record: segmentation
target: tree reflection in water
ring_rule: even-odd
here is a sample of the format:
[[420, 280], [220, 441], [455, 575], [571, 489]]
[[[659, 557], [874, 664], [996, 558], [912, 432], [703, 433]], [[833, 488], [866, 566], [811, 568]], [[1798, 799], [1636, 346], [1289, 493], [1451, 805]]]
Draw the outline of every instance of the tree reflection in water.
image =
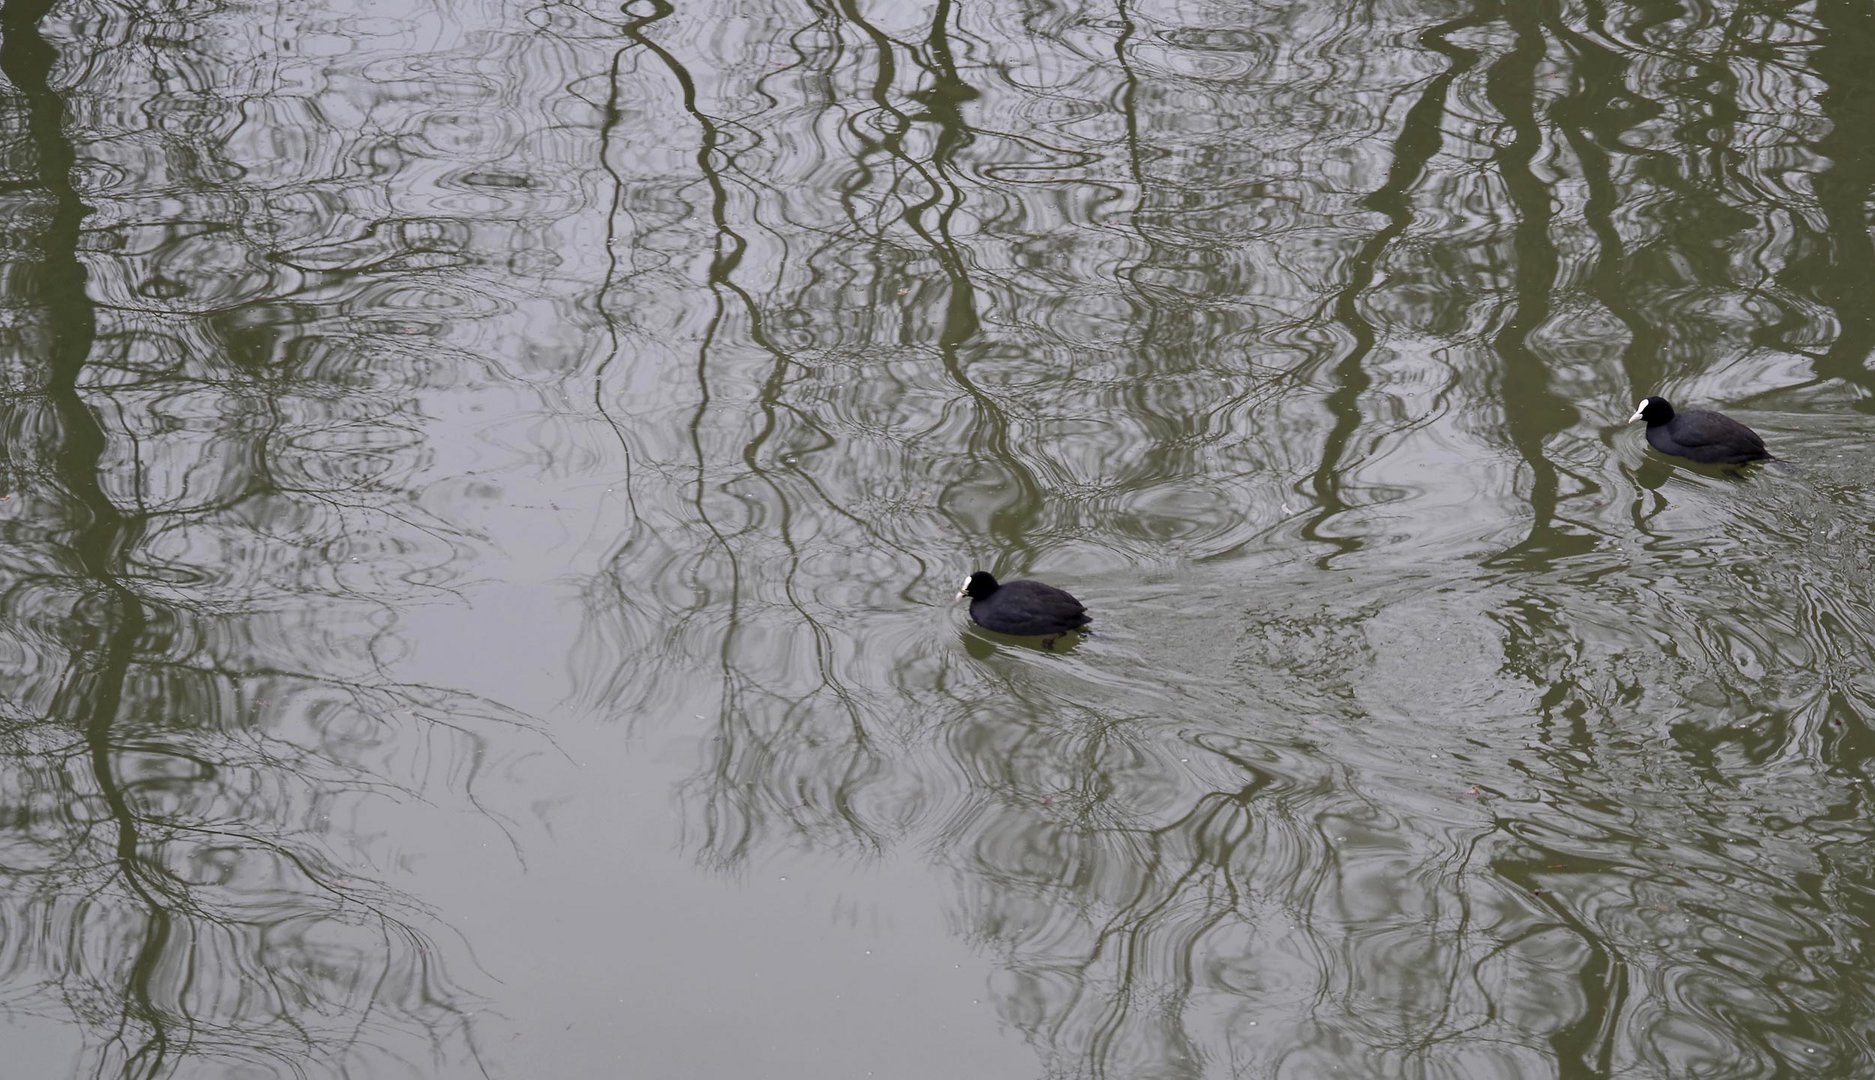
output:
[[[526, 718], [469, 694], [395, 679], [400, 610], [446, 591], [464, 535], [411, 500], [407, 486], [424, 459], [408, 396], [362, 334], [324, 304], [288, 296], [299, 283], [261, 231], [170, 219], [105, 229], [80, 194], [73, 102], [52, 84], [57, 53], [42, 34], [50, 4], [29, 0], [0, 10], [0, 65], [11, 87], [6, 162], [15, 261], [3, 293], [7, 445], [0, 613], [10, 637], [0, 656], [5, 768], [0, 770], [0, 976], [12, 1011], [78, 1021], [88, 1031], [79, 1074], [159, 1078], [189, 1062], [299, 1075], [376, 1073], [383, 1066], [479, 1070], [473, 994], [449, 968], [454, 938], [424, 902], [396, 887], [398, 849], [362, 829], [371, 805], [449, 800], [503, 821], [480, 797], [496, 730], [527, 729]], [[157, 146], [179, 200], [195, 207], [247, 197], [209, 143]], [[226, 72], [197, 72], [201, 85], [233, 90]], [[127, 49], [78, 60], [103, 65], [132, 58]], [[135, 234], [141, 243], [110, 249], [109, 239]]]
[[[1749, 486], [1707, 519], [1696, 496], [1670, 506], [1607, 434], [1639, 392], [1690, 380], [1707, 400], [1743, 402], [1867, 394], [1869, 285], [1867, 118], [1847, 115], [1875, 75], [1847, 9], [1205, 5], [1171, 14], [1122, 2], [1097, 10], [956, 4], [912, 15], [838, 3], [732, 20], [766, 63], [718, 64], [715, 17], [661, 5], [627, 31], [640, 59], [614, 90], [668, 120], [661, 146], [695, 169], [669, 176], [617, 155], [634, 251], [713, 251], [707, 273], [645, 260], [610, 309], [626, 325], [672, 294], [711, 316], [686, 332], [689, 411], [644, 409], [629, 425], [635, 458], [671, 481], [594, 590], [590, 695], [627, 716], [662, 716], [699, 676], [715, 682], [704, 763], [683, 791], [692, 847], [707, 865], [734, 868], [794, 846], [872, 857], [912, 848], [956, 874], [960, 930], [995, 958], [1001, 1015], [1037, 1043], [1052, 1075], [1692, 1075], [1738, 1061], [1741, 1076], [1869, 1063], [1866, 1042], [1836, 1021], [1865, 1011], [1872, 987], [1858, 969], [1867, 892], [1865, 774], [1875, 619], [1853, 532], [1867, 499], [1836, 473], [1805, 494]], [[1057, 560], [1101, 581], [1117, 630], [1062, 661], [977, 648], [930, 629], [943, 580], [996, 559]]]

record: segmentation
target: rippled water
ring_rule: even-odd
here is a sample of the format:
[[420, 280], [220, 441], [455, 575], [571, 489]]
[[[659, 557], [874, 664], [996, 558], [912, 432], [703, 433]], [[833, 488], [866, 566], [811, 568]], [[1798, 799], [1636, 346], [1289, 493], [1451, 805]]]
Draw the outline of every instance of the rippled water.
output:
[[[1875, 350], [1875, 25], [1864, 6], [1039, 4], [187, 5], [25, 2], [0, 7], [0, 446], [0, 1023], [12, 1075], [125, 1077], [844, 1076], [1606, 1078], [1853, 1077], [1875, 1073], [1870, 784], [1875, 781], [1875, 489], [1867, 480]], [[1055, 652], [977, 631], [948, 599], [974, 567], [1070, 587], [1096, 613], [1096, 634]], [[1791, 464], [1739, 473], [1674, 465], [1621, 422], [1650, 392], [1734, 413]]]

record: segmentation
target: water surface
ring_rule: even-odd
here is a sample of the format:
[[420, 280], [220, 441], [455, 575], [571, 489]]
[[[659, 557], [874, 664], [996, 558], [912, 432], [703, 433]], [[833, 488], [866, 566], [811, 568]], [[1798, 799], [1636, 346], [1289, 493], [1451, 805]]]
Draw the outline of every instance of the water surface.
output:
[[[155, 1078], [648, 1076], [1661, 1078], [1850, 1077], [1875, 1072], [1869, 784], [1875, 779], [1875, 588], [1870, 577], [1875, 26], [1862, 6], [1470, 4], [866, 5], [135, 5], [24, 1], [0, 9], [6, 267], [0, 283], [0, 1024], [21, 1075]], [[973, 568], [1069, 587], [1095, 611], [1097, 634], [1054, 652], [980, 632], [948, 599]], [[1792, 467], [1728, 473], [1662, 459], [1622, 420], [1653, 392], [1749, 422]]]

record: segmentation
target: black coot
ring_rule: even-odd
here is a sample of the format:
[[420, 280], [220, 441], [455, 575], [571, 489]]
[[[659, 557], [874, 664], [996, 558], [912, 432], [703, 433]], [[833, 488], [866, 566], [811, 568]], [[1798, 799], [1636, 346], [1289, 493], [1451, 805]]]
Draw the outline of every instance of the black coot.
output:
[[1083, 604], [1064, 590], [1034, 580], [1022, 580], [1000, 583], [988, 572], [978, 571], [966, 579], [956, 599], [970, 598], [969, 615], [979, 626], [1001, 633], [1024, 636], [1054, 635], [1081, 628], [1092, 621]]
[[1739, 464], [1772, 459], [1759, 435], [1748, 427], [1720, 413], [1706, 410], [1690, 410], [1679, 412], [1664, 398], [1652, 396], [1641, 401], [1630, 422], [1645, 421], [1647, 442], [1661, 452], [1708, 464]]

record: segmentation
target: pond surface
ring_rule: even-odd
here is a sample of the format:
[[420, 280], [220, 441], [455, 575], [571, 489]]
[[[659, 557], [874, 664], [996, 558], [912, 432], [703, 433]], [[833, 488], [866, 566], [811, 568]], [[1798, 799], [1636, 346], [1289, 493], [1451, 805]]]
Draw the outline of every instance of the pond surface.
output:
[[[1875, 1076], [1875, 588], [1869, 436], [1875, 428], [1875, 23], [1865, 3], [853, 3], [119, 4], [14, 0], [0, 8], [0, 440], [0, 1028], [10, 1075], [151, 1078], [349, 1077], [1734, 1078]], [[951, 596], [973, 568], [1065, 586], [1093, 609], [1096, 633], [1049, 649], [975, 629]], [[1662, 458], [1624, 420], [1649, 393], [1737, 416], [1789, 463], [1728, 472]]]

